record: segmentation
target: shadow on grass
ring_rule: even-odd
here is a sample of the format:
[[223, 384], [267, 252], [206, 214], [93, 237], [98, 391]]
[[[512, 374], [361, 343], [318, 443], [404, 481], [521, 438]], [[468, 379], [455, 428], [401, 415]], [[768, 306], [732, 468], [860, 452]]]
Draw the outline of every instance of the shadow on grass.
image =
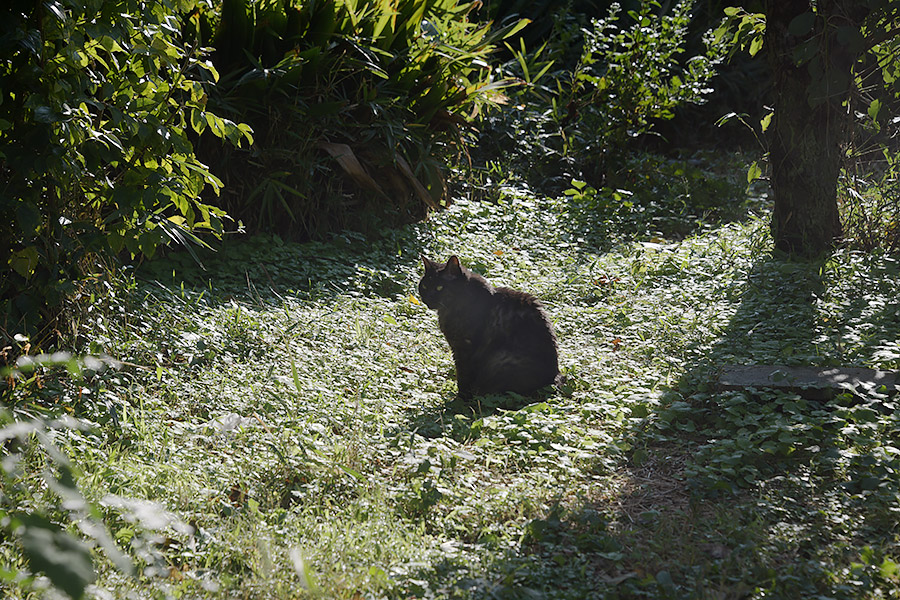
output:
[[[887, 516], [900, 511], [898, 497], [900, 453], [891, 452], [900, 423], [897, 400], [872, 391], [841, 395], [826, 403], [811, 401], [794, 394], [761, 389], [719, 393], [714, 380], [721, 367], [731, 364], [779, 364], [803, 366], [870, 366], [883, 341], [900, 339], [900, 319], [890, 282], [898, 279], [896, 263], [872, 267], [859, 265], [850, 289], [835, 289], [827, 276], [830, 270], [843, 267], [839, 263], [794, 263], [771, 257], [758, 262], [742, 285], [740, 304], [721, 337], [702, 362], [691, 366], [634, 437], [625, 487], [618, 496], [613, 537], [628, 551], [617, 569], [637, 576], [628, 583], [663, 597], [743, 598], [753, 590], [787, 598], [822, 594], [832, 597], [856, 598], [868, 592], [877, 595], [897, 584], [890, 570], [896, 557], [896, 521]], [[865, 578], [853, 569], [870, 571]]]
[[326, 298], [350, 292], [390, 297], [411, 289], [406, 273], [418, 267], [424, 244], [413, 227], [383, 231], [378, 239], [369, 239], [361, 234], [350, 232], [335, 233], [328, 242], [288, 243], [275, 236], [260, 235], [224, 242], [215, 250], [169, 252], [167, 256], [144, 263], [135, 271], [138, 278], [177, 293], [182, 286], [213, 292], [214, 298], [227, 300], [235, 296], [244, 296], [263, 304], [279, 304], [281, 296], [292, 295], [304, 298]]
[[458, 442], [465, 442], [473, 438], [473, 423], [479, 420], [501, 412], [522, 410], [545, 401], [556, 393], [554, 389], [548, 388], [532, 396], [526, 397], [514, 393], [486, 395], [466, 400], [453, 396], [436, 405], [423, 407], [417, 406], [410, 413], [406, 427], [407, 431], [413, 431], [426, 438], [448, 437]]
[[[715, 375], [724, 364], [776, 364], [822, 366], [870, 366], [889, 343], [900, 339], [900, 312], [895, 287], [900, 278], [896, 261], [796, 263], [770, 257], [759, 261], [740, 285], [740, 304], [723, 333], [701, 362], [687, 366], [684, 376], [654, 404], [648, 398], [646, 420], [626, 434], [630, 450], [622, 472], [610, 473], [576, 497], [564, 497], [544, 515], [528, 522], [516, 549], [500, 548], [484, 579], [463, 579], [450, 598], [674, 598], [821, 597], [853, 599], [894, 593], [900, 581], [897, 515], [900, 511], [900, 450], [900, 401], [873, 389], [839, 395], [828, 402], [809, 401], [795, 394], [759, 389], [722, 393], [715, 388]], [[832, 279], [835, 269], [856, 269]]]

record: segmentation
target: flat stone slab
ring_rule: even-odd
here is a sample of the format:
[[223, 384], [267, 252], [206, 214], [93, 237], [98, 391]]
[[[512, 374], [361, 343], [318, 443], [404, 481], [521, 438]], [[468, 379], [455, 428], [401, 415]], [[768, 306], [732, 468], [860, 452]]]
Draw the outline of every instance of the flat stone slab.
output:
[[742, 390], [748, 388], [765, 388], [795, 393], [805, 398], [820, 400], [829, 399], [840, 393], [870, 390], [882, 390], [882, 385], [887, 393], [897, 393], [900, 389], [900, 377], [896, 371], [883, 371], [860, 368], [837, 368], [793, 367], [773, 365], [759, 365], [757, 366], [727, 366], [722, 369], [718, 381], [719, 389], [727, 391]]

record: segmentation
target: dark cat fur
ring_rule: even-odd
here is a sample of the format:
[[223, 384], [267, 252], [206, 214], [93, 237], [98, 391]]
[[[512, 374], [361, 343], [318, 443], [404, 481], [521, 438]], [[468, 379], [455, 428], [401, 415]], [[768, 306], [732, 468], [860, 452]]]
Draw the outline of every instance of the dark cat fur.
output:
[[425, 272], [419, 284], [420, 295], [427, 307], [437, 310], [440, 328], [451, 348], [456, 368], [459, 393], [462, 398], [493, 393], [514, 392], [529, 396], [541, 388], [557, 382], [559, 376], [557, 342], [552, 326], [539, 301], [533, 295], [503, 287], [494, 287], [481, 276], [462, 266], [455, 255], [443, 265], [422, 256]]

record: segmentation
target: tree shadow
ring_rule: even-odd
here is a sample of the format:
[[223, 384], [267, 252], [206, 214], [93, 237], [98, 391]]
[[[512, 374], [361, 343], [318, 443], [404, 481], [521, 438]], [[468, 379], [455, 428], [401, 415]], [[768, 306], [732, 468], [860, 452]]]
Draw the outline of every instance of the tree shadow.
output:
[[[851, 288], [835, 292], [829, 270], [847, 268], [835, 260], [801, 264], [772, 255], [759, 260], [729, 294], [739, 294], [739, 305], [716, 343], [691, 365], [640, 427], [629, 432], [633, 449], [626, 468], [627, 479], [605, 532], [623, 548], [642, 549], [619, 562], [606, 560], [607, 568], [635, 574], [630, 585], [642, 580], [658, 597], [690, 595], [743, 598], [753, 589], [767, 589], [782, 598], [836, 592], [845, 582], [836, 573], [874, 548], [891, 548], [893, 534], [884, 529], [886, 516], [897, 509], [898, 481], [888, 476], [900, 463], [896, 457], [884, 457], [876, 447], [890, 443], [891, 432], [874, 430], [878, 412], [891, 414], [900, 404], [880, 392], [862, 389], [820, 401], [789, 392], [760, 388], [734, 391], [719, 390], [716, 378], [725, 365], [779, 364], [793, 366], [869, 366], [885, 340], [900, 340], [900, 320], [897, 301], [873, 304], [873, 298], [896, 298], [888, 285], [897, 279], [897, 263], [860, 267]], [[571, 512], [600, 509], [598, 503], [588, 502]], [[573, 524], [565, 532], [576, 539], [581, 529]], [[867, 434], [855, 430], [868, 424], [873, 427]], [[870, 591], [879, 583], [869, 580]]]
[[384, 230], [377, 238], [369, 238], [357, 232], [346, 231], [333, 234], [328, 241], [289, 242], [273, 235], [255, 235], [223, 242], [213, 249], [181, 249], [138, 265], [135, 274], [139, 280], [178, 292], [183, 287], [212, 293], [211, 301], [244, 297], [263, 305], [280, 304], [283, 296], [296, 296], [302, 298], [329, 298], [346, 292], [391, 297], [410, 290], [412, 273], [426, 244], [414, 227]]

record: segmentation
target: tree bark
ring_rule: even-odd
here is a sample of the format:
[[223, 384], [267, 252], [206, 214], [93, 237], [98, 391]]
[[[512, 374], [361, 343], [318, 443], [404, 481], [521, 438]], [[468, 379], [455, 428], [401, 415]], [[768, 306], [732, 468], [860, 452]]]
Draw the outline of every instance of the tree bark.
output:
[[819, 0], [815, 14], [808, 0], [766, 0], [767, 25], [765, 42], [773, 75], [774, 117], [768, 132], [774, 210], [771, 227], [776, 248], [794, 255], [809, 257], [820, 256], [833, 248], [842, 235], [837, 199], [837, 186], [846, 134], [846, 109], [842, 107], [850, 88], [853, 61], [836, 41], [834, 21], [829, 19], [836, 11], [837, 0]]

